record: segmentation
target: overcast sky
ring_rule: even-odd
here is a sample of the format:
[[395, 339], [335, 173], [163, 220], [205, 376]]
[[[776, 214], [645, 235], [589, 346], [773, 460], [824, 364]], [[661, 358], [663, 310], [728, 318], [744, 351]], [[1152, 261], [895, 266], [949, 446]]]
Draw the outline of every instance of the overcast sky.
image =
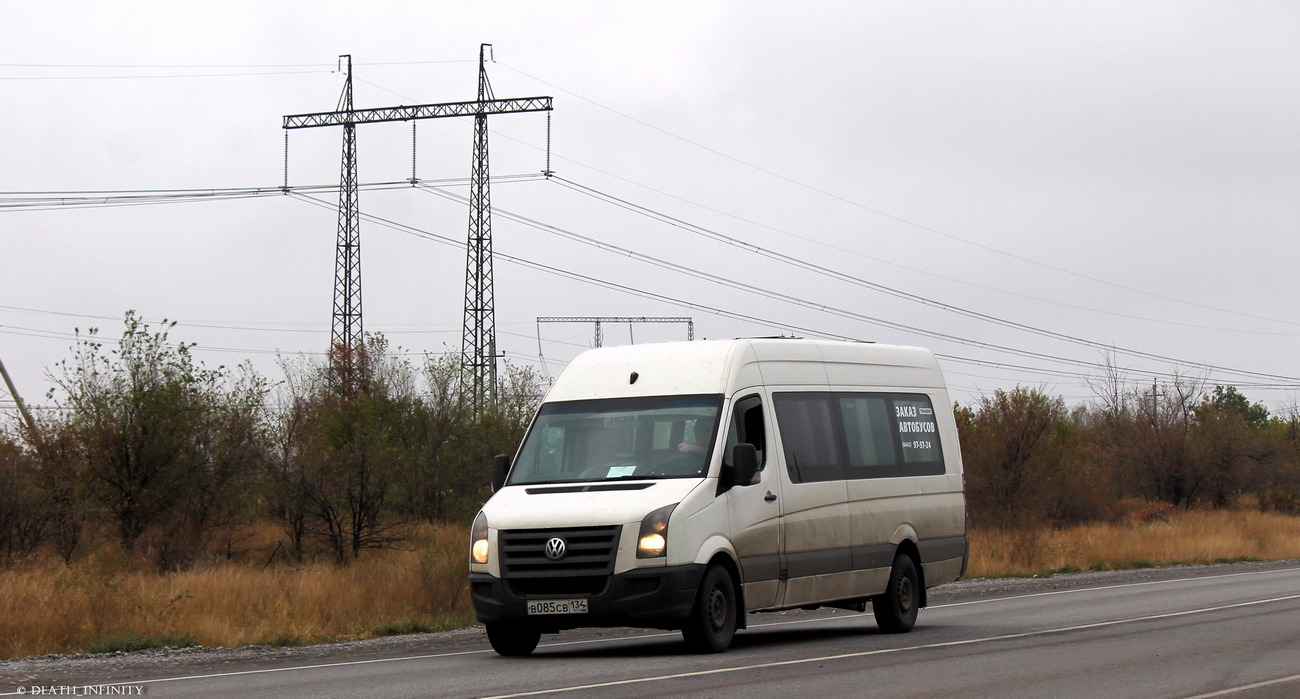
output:
[[[275, 354], [322, 353], [329, 341], [338, 194], [331, 190], [233, 199], [87, 207], [66, 205], [80, 192], [278, 187], [286, 180], [283, 115], [334, 110], [343, 85], [337, 55], [353, 55], [356, 108], [474, 100], [479, 43], [494, 44], [488, 73], [496, 98], [553, 95], [551, 168], [561, 179], [532, 178], [546, 167], [547, 119], [542, 113], [490, 117], [497, 338], [509, 361], [553, 374], [594, 340], [591, 325], [537, 324], [537, 316], [691, 316], [697, 338], [792, 334], [928, 346], [938, 353], [955, 398], [963, 402], [1015, 385], [1040, 387], [1074, 405], [1091, 399], [1088, 377], [1109, 360], [1136, 386], [1178, 375], [1236, 386], [1277, 413], [1300, 403], [1300, 323], [1295, 265], [1300, 249], [1300, 4], [1284, 2], [517, 2], [109, 3], [4, 1], [0, 32], [0, 356], [29, 402], [43, 404], [55, 365], [90, 326], [116, 339], [128, 308], [152, 322], [177, 320], [171, 339], [197, 343], [196, 355], [210, 366], [248, 361], [272, 380], [280, 376]], [[460, 350], [467, 222], [472, 119], [420, 121], [415, 138], [415, 173], [445, 194], [407, 186], [361, 191], [362, 269], [365, 327], [411, 353]], [[362, 183], [402, 183], [412, 176], [412, 126], [397, 122], [357, 127]], [[290, 132], [287, 175], [289, 186], [338, 185], [342, 132], [328, 127]], [[686, 338], [680, 325], [605, 326], [607, 345]]]

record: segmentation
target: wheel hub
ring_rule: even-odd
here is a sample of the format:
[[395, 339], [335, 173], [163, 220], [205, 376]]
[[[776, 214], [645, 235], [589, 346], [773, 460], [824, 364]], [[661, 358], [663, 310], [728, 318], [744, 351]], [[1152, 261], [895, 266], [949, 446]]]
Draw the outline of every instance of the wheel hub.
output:
[[898, 586], [898, 601], [900, 611], [906, 614], [914, 607], [914, 589], [911, 580], [906, 577], [901, 577]]
[[711, 591], [709, 603], [710, 622], [714, 629], [721, 629], [726, 625], [727, 611], [726, 595], [721, 590], [716, 588]]

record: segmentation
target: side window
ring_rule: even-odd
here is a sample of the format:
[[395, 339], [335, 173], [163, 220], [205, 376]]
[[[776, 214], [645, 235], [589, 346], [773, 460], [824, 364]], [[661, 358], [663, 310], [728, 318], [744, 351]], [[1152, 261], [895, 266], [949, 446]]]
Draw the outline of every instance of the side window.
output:
[[744, 441], [755, 446], [758, 459], [758, 470], [762, 471], [765, 466], [765, 457], [767, 445], [765, 423], [761, 401], [758, 397], [754, 397], [752, 405], [745, 408], [743, 414], [739, 416], [740, 432]]
[[845, 460], [841, 452], [835, 407], [828, 393], [781, 393], [774, 395], [773, 399], [787, 467], [793, 482], [812, 482], [844, 479]]
[[890, 419], [890, 411], [885, 395], [869, 395], [838, 395], [837, 400], [845, 434], [850, 478], [866, 478], [898, 475], [898, 459]]
[[724, 464], [730, 464], [733, 447], [738, 443], [748, 443], [755, 446], [757, 454], [759, 472], [764, 469], [767, 443], [761, 396], [752, 395], [737, 402], [728, 433], [723, 460]]
[[930, 398], [925, 394], [801, 392], [774, 394], [773, 401], [788, 471], [793, 483], [846, 479], [864, 479], [944, 474], [945, 468], [935, 412]]
[[935, 413], [928, 395], [893, 395], [892, 400], [902, 456], [903, 475], [930, 475], [943, 473], [945, 469]]

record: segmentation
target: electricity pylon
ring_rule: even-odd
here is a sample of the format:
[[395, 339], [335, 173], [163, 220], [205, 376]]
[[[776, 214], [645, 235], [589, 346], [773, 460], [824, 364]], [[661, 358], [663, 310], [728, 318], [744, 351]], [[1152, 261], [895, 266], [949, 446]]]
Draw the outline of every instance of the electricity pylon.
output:
[[[335, 281], [330, 352], [335, 364], [336, 376], [344, 393], [354, 393], [360, 379], [357, 361], [363, 348], [364, 338], [362, 315], [360, 237], [356, 130], [354, 121], [344, 121], [343, 126], [343, 147], [340, 180], [335, 269]], [[346, 55], [347, 69], [344, 88], [339, 110], [350, 113], [353, 109], [351, 55]]]
[[[494, 404], [497, 397], [494, 294], [491, 240], [491, 222], [487, 114], [479, 111], [474, 117], [474, 142], [470, 188], [470, 209], [467, 249], [460, 387], [461, 399], [469, 398], [472, 407], [477, 413], [481, 400], [486, 397]], [[491, 45], [481, 43], [477, 95], [480, 103], [493, 98], [485, 67], [485, 51]]]
[[475, 118], [475, 141], [471, 187], [471, 200], [465, 304], [465, 331], [462, 346], [461, 392], [476, 411], [484, 397], [495, 397], [495, 337], [493, 304], [486, 116], [493, 114], [552, 111], [551, 96], [495, 100], [487, 81], [484, 59], [489, 43], [480, 46], [478, 100], [470, 101], [354, 110], [351, 95], [352, 76], [350, 55], [343, 99], [336, 111], [284, 116], [283, 129], [292, 129], [334, 126], [344, 126], [344, 153], [340, 193], [339, 243], [336, 252], [336, 281], [332, 343], [349, 348], [345, 355], [352, 356], [363, 341], [361, 315], [359, 211], [357, 207], [357, 182], [355, 128], [356, 124], [471, 116]]

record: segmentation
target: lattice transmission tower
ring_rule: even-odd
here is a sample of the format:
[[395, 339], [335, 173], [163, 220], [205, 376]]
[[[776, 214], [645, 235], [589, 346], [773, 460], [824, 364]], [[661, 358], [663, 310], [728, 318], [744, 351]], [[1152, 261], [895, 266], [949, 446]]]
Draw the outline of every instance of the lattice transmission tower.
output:
[[[469, 227], [467, 249], [460, 389], [462, 397], [468, 396], [476, 411], [484, 397], [495, 403], [497, 397], [494, 294], [491, 237], [491, 218], [487, 113], [479, 111], [474, 116], [474, 144], [471, 170]], [[493, 99], [492, 91], [486, 74], [485, 53], [492, 45], [482, 43], [480, 47], [477, 96], [480, 103]]]
[[[341, 368], [345, 376], [355, 376], [355, 358], [364, 341], [361, 310], [359, 207], [355, 128], [357, 124], [472, 116], [475, 120], [474, 150], [471, 178], [471, 207], [468, 239], [461, 382], [461, 393], [477, 411], [484, 399], [496, 399], [495, 349], [487, 128], [487, 115], [552, 110], [551, 96], [495, 100], [486, 76], [485, 60], [490, 44], [480, 45], [478, 99], [471, 101], [354, 110], [352, 98], [352, 57], [340, 56], [347, 59], [347, 76], [339, 107], [335, 111], [284, 116], [283, 127], [286, 131], [286, 188], [287, 192], [287, 130], [313, 127], [344, 126], [344, 141], [340, 190], [338, 243], [336, 249], [334, 306], [331, 339], [336, 356], [349, 364]], [[418, 182], [412, 172], [411, 184]]]
[[[331, 340], [331, 354], [341, 366], [336, 367], [345, 392], [354, 389], [358, 379], [356, 362], [364, 343], [362, 314], [360, 229], [356, 129], [355, 121], [345, 120], [343, 124], [343, 144], [340, 180]], [[351, 55], [345, 55], [347, 69], [344, 88], [337, 111], [351, 114], [353, 110]]]

